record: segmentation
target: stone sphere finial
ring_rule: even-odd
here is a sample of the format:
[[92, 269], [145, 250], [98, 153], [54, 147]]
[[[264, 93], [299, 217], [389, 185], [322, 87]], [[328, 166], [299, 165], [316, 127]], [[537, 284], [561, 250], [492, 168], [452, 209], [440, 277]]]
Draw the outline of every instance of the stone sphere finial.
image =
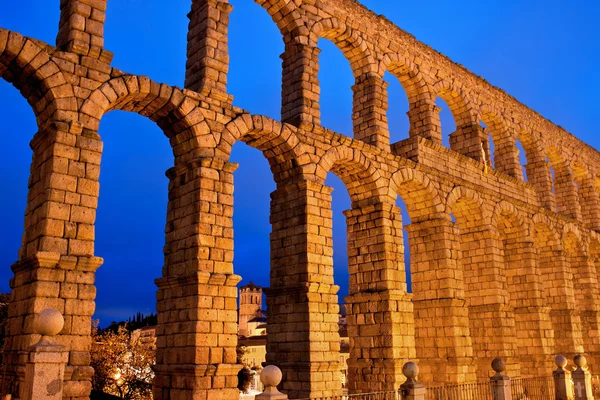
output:
[[585, 368], [583, 367], [587, 366], [587, 360], [585, 356], [580, 354], [579, 354], [574, 357], [574, 362], [576, 366], [580, 368]]
[[62, 330], [64, 326], [64, 317], [59, 311], [55, 309], [50, 308], [44, 310], [39, 313], [37, 318], [34, 323], [34, 328], [35, 332], [43, 336], [50, 336], [50, 337], [58, 335]]
[[564, 368], [568, 363], [568, 362], [567, 358], [562, 355], [558, 355], [555, 359], [555, 364], [560, 368]]
[[265, 388], [272, 387], [277, 387], [281, 383], [282, 379], [282, 371], [277, 366], [273, 365], [269, 365], [262, 369], [260, 376], [260, 379], [263, 384]]
[[403, 367], [402, 372], [409, 380], [412, 379], [416, 379], [419, 373], [419, 368], [417, 364], [413, 362], [406, 362]]
[[495, 372], [500, 373], [504, 372], [506, 368], [506, 364], [504, 360], [500, 358], [496, 358], [492, 361], [491, 366], [492, 368]]

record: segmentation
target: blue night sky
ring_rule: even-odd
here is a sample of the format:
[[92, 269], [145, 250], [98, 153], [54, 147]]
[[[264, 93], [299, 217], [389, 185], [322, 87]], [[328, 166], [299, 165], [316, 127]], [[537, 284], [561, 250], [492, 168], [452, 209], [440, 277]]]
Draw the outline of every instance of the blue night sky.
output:
[[[433, 0], [422, 2], [391, 0], [363, 0], [363, 4], [431, 46], [507, 92], [596, 148], [600, 148], [600, 136], [597, 131], [600, 48], [597, 28], [600, 17], [600, 3], [594, 0], [563, 1], [555, 0]], [[163, 173], [173, 164], [170, 146], [158, 127], [144, 117], [115, 110], [104, 117], [99, 132], [105, 144], [101, 177], [101, 191], [96, 228], [96, 254], [106, 260], [97, 273], [98, 294], [96, 315], [104, 326], [114, 320], [124, 319], [138, 311], [154, 312], [156, 286], [152, 281], [161, 274], [168, 182]], [[105, 31], [107, 49], [115, 53], [113, 65], [124, 71], [147, 76], [159, 82], [183, 87], [189, 0], [110, 0]], [[234, 7], [230, 27], [231, 68], [228, 85], [237, 106], [278, 119], [280, 103], [282, 38], [268, 14], [250, 0], [230, 0]], [[8, 291], [9, 267], [16, 260], [22, 232], [31, 151], [28, 144], [36, 130], [34, 116], [28, 104], [10, 84], [0, 79], [0, 134], [3, 140], [0, 150], [0, 170], [3, 185], [0, 212], [0, 291]], [[235, 175], [235, 272], [243, 276], [242, 285], [250, 280], [267, 287], [269, 282], [269, 194], [275, 187], [267, 162], [260, 152], [238, 142], [231, 160], [241, 165]], [[321, 39], [322, 122], [328, 128], [351, 136], [352, 78], [349, 64], [333, 43]], [[50, 43], [54, 43], [59, 17], [59, 0], [3, 1], [0, 17], [0, 26]], [[344, 210], [350, 207], [348, 195], [340, 180], [331, 173], [328, 182], [333, 188], [335, 278], [343, 297], [348, 287]], [[407, 100], [399, 82], [389, 75], [390, 115], [392, 142], [408, 138]], [[442, 123], [445, 136], [454, 130], [454, 123], [447, 107], [442, 108]]]

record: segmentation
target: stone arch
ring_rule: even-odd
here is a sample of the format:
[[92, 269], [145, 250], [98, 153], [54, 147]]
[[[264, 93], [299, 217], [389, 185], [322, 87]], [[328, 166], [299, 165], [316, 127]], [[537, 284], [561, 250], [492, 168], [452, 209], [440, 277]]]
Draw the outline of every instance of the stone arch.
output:
[[432, 94], [436, 97], [440, 97], [447, 103], [454, 118], [457, 129], [462, 126], [465, 126], [476, 123], [477, 117], [469, 99], [462, 89], [445, 80], [440, 80], [434, 84]]
[[496, 206], [492, 214], [491, 224], [499, 235], [509, 237], [517, 237], [514, 235], [518, 235], [524, 238], [530, 236], [529, 227], [525, 222], [519, 210], [512, 204], [505, 201], [501, 201]]
[[332, 41], [343, 53], [350, 63], [355, 77], [358, 78], [362, 75], [367, 74], [373, 74], [378, 75], [377, 63], [374, 56], [364, 40], [358, 31], [348, 26], [344, 23], [336, 18], [321, 19], [309, 28], [309, 43], [316, 48], [319, 38], [323, 38]]
[[[438, 114], [434, 103], [432, 100], [431, 90], [419, 69], [412, 61], [397, 53], [387, 53], [381, 62], [379, 74], [382, 76], [388, 71], [397, 78], [403, 88], [408, 99], [409, 107], [407, 114], [409, 118], [410, 128], [409, 136], [421, 135], [428, 138], [440, 136], [441, 132], [441, 128]], [[431, 131], [436, 132], [432, 135]]]
[[519, 159], [517, 154], [516, 139], [511, 132], [504, 116], [497, 110], [486, 104], [481, 106], [479, 114], [482, 121], [486, 124], [494, 142], [495, 148], [494, 154], [491, 154], [491, 147], [489, 142], [486, 137], [484, 142], [488, 144], [485, 147], [489, 158], [493, 157], [495, 169], [517, 178], [523, 179]]
[[[0, 77], [14, 85], [23, 95], [32, 107], [39, 125], [53, 117], [57, 112], [61, 113], [59, 119], [65, 120], [74, 119], [76, 114], [74, 94], [72, 87], [66, 80], [61, 70], [51, 58], [46, 48], [41, 47], [40, 42], [22, 36], [18, 33], [0, 28]], [[52, 104], [61, 99], [60, 112], [56, 106]]]
[[387, 71], [394, 75], [400, 82], [407, 95], [411, 108], [418, 106], [419, 97], [425, 94], [430, 95], [430, 90], [425, 79], [424, 78], [417, 65], [405, 57], [397, 53], [387, 53], [381, 62], [379, 74], [382, 75]]
[[497, 233], [497, 237], [494, 242], [497, 247], [497, 256], [502, 265], [507, 278], [507, 287], [509, 294], [510, 304], [514, 309], [514, 313], [518, 353], [521, 364], [521, 373], [525, 376], [530, 376], [550, 366], [546, 355], [554, 351], [554, 342], [552, 338], [550, 318], [543, 306], [545, 303], [543, 286], [540, 275], [530, 224], [526, 222], [522, 213], [513, 204], [503, 201], [497, 205], [492, 218], [493, 226]]
[[159, 84], [144, 76], [126, 75], [106, 82], [93, 92], [88, 97], [81, 106], [79, 120], [88, 129], [97, 131], [103, 115], [112, 110], [119, 110], [133, 112], [148, 118], [159, 126], [170, 141], [175, 158], [179, 162], [205, 156], [213, 156], [200, 149], [204, 147], [215, 148], [215, 142], [209, 126], [205, 120], [201, 110], [198, 106], [198, 101], [193, 98], [193, 92], [186, 91], [164, 84]]
[[215, 133], [215, 137], [218, 142], [215, 149], [217, 157], [228, 160], [233, 146], [239, 140], [262, 152], [269, 162], [276, 184], [288, 179], [297, 178], [304, 173], [303, 166], [309, 163], [303, 147], [292, 127], [282, 124], [267, 117], [257, 115], [243, 114], [228, 123], [220, 136]]
[[595, 230], [600, 230], [600, 199], [595, 187], [593, 176], [582, 162], [578, 161], [573, 161], [572, 168], [577, 188], [578, 199], [581, 212], [582, 220], [587, 228]]
[[[507, 279], [502, 260], [498, 258], [492, 246], [493, 236], [489, 224], [489, 217], [483, 200], [476, 191], [459, 185], [451, 191], [446, 200], [446, 213], [455, 217], [456, 239], [459, 243], [460, 255], [459, 257], [464, 279], [465, 296], [468, 313], [469, 325], [473, 346], [474, 363], [476, 367], [477, 376], [481, 379], [487, 378], [489, 367], [488, 351], [490, 339], [496, 344], [498, 354], [505, 358], [513, 359], [515, 355], [514, 330], [514, 316], [506, 311], [509, 298], [507, 291]], [[502, 315], [501, 321], [495, 321], [493, 325], [489, 318], [490, 311]], [[513, 361], [512, 368], [516, 371], [519, 366]]]
[[446, 200], [446, 207], [445, 211], [448, 215], [453, 214], [455, 217], [459, 226], [469, 229], [472, 229], [478, 226], [484, 225], [486, 222], [484, 210], [484, 202], [476, 191], [466, 187], [458, 186], [451, 191]]
[[390, 191], [389, 196], [395, 200], [397, 196], [400, 196], [406, 205], [412, 224], [418, 223], [436, 216], [441, 217], [444, 213], [444, 207], [438, 190], [428, 176], [422, 172], [411, 168], [403, 168], [393, 174], [390, 184]]
[[294, 31], [307, 29], [305, 27], [304, 20], [296, 4], [292, 1], [266, 0], [254, 0], [254, 2], [266, 10], [276, 24], [284, 38], [289, 38]]
[[338, 146], [330, 149], [323, 155], [317, 165], [315, 174], [320, 181], [324, 184], [327, 174], [331, 171], [343, 181], [347, 189], [353, 203], [353, 207], [362, 205], [366, 202], [381, 202], [385, 197], [385, 191], [383, 185], [383, 180], [380, 175], [378, 170], [360, 150], [351, 148], [344, 146]]
[[554, 188], [557, 208], [557, 212], [578, 220], [581, 220], [581, 212], [576, 185], [571, 167], [561, 152], [554, 146], [550, 146], [546, 149], [546, 153], [554, 172]]

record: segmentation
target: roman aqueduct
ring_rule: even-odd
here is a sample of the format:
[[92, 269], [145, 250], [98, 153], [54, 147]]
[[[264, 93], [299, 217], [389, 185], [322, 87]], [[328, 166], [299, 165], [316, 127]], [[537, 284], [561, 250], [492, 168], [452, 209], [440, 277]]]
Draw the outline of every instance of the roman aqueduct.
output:
[[[34, 110], [39, 130], [31, 142], [33, 157], [22, 247], [14, 265], [6, 355], [8, 371], [16, 380], [15, 395], [23, 378], [28, 347], [38, 339], [31, 326], [36, 313], [51, 306], [64, 314], [67, 322], [59, 340], [70, 349], [64, 391], [66, 399], [85, 399], [90, 394], [90, 325], [95, 306], [94, 273], [103, 260], [94, 254], [94, 233], [102, 149], [98, 128], [102, 117], [111, 110], [131, 111], [151, 119], [162, 129], [173, 149], [173, 167], [167, 173], [170, 180], [163, 276], [157, 279], [158, 344], [155, 399], [237, 399], [237, 277], [233, 269], [233, 173], [237, 166], [229, 162], [231, 148], [238, 140], [260, 150], [270, 165], [277, 187], [271, 199], [271, 281], [268, 293], [268, 361], [284, 370], [283, 390], [293, 398], [340, 394], [337, 286], [333, 283], [331, 189], [324, 184], [329, 171], [343, 179], [353, 203], [347, 212], [350, 282], [348, 321], [351, 346], [349, 377], [351, 392], [397, 389], [402, 380], [401, 367], [406, 360], [418, 360], [424, 382], [469, 382], [488, 376], [490, 358], [505, 357], [512, 376], [548, 374], [553, 355], [585, 352], [593, 368], [600, 368], [600, 197], [600, 157], [598, 152], [494, 87], [352, 0], [257, 0], [278, 27], [285, 42], [281, 123], [234, 106], [226, 88], [228, 67], [227, 30], [231, 6], [227, 0], [192, 0], [185, 90], [111, 67], [112, 54], [102, 46], [106, 0], [62, 0], [60, 25], [55, 46], [0, 28], [0, 75], [19, 89]], [[316, 43], [321, 37], [335, 43], [347, 57], [355, 76], [352, 138], [322, 128], [319, 113], [319, 51]], [[410, 138], [390, 144], [387, 118], [388, 100], [383, 75], [387, 70], [399, 79], [409, 99]], [[407, 293], [401, 213], [395, 202], [400, 195], [412, 220], [408, 227], [414, 295]], [[448, 103], [458, 128], [450, 137], [451, 149], [443, 147], [437, 97]], [[516, 144], [522, 142], [527, 160], [525, 181]], [[489, 133], [493, 138], [495, 153], [490, 155]]]

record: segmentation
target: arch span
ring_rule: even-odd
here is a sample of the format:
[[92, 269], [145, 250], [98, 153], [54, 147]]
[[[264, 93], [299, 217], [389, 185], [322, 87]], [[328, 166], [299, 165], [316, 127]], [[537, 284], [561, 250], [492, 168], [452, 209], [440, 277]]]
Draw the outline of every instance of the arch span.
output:
[[[0, 28], [0, 76], [15, 86], [27, 100], [32, 107], [38, 121], [39, 126], [60, 110], [60, 120], [76, 120], [76, 103], [72, 86], [67, 82], [62, 71], [52, 59], [46, 48], [42, 47], [41, 42], [24, 37], [18, 33]], [[60, 100], [60, 108], [56, 103]]]

